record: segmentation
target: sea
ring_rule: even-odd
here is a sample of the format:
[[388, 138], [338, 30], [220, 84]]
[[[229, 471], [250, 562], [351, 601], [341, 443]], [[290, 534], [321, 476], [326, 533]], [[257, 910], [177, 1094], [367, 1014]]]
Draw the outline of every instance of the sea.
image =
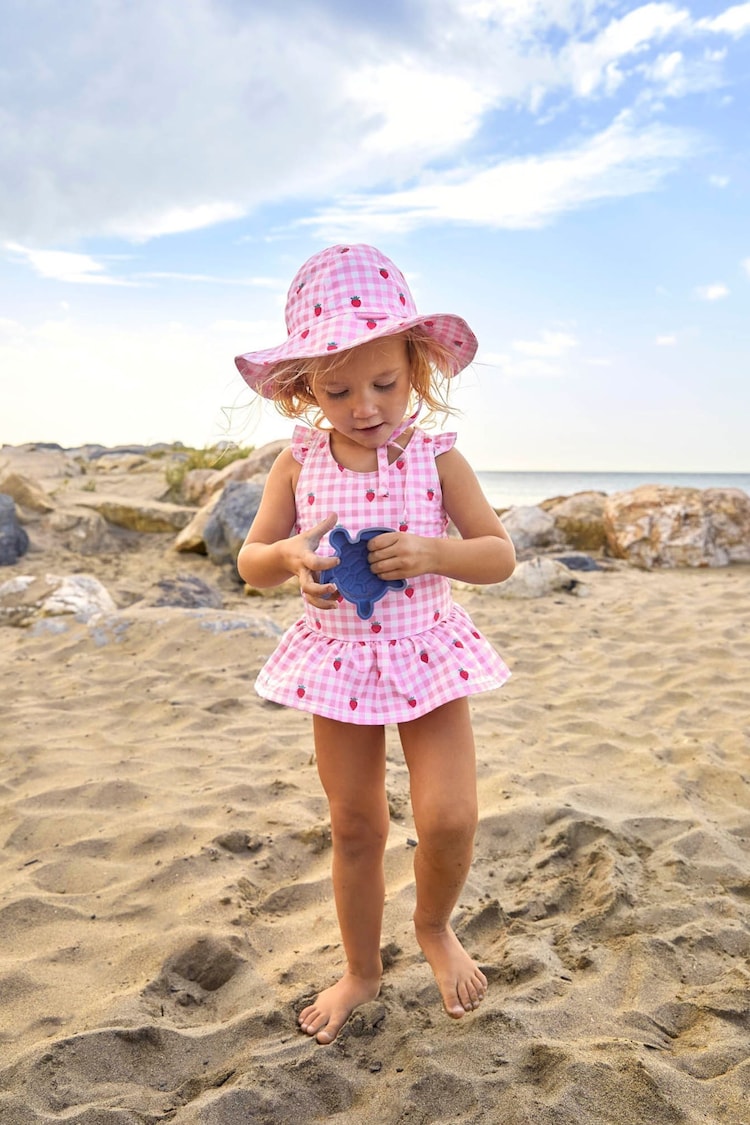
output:
[[493, 508], [505, 509], [514, 506], [534, 506], [544, 500], [585, 491], [600, 491], [608, 494], [630, 490], [645, 484], [655, 484], [703, 489], [710, 488], [738, 488], [750, 494], [750, 473], [605, 472], [479, 471], [477, 475], [484, 492]]

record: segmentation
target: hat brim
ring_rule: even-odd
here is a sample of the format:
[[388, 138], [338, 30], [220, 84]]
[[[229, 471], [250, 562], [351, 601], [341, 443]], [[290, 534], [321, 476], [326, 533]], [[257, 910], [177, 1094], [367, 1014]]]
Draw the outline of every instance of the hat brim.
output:
[[374, 314], [353, 309], [313, 324], [309, 328], [290, 337], [279, 346], [236, 356], [235, 363], [243, 379], [257, 393], [267, 398], [273, 398], [274, 387], [273, 368], [286, 361], [317, 358], [348, 350], [372, 340], [397, 335], [419, 325], [454, 357], [452, 375], [456, 375], [474, 360], [478, 346], [477, 338], [462, 317], [451, 314], [423, 315], [402, 319], [380, 313]]

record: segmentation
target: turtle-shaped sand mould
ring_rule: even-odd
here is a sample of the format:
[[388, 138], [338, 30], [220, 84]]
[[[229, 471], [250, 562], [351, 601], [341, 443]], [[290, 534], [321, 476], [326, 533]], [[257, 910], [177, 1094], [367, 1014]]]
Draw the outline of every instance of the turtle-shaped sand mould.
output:
[[347, 529], [337, 525], [330, 533], [329, 540], [331, 546], [340, 559], [339, 565], [324, 575], [334, 583], [342, 596], [356, 606], [358, 616], [365, 621], [372, 616], [375, 603], [383, 597], [389, 589], [400, 590], [406, 587], [406, 579], [382, 579], [371, 570], [368, 561], [368, 542], [376, 536], [394, 529], [379, 527], [364, 528], [352, 539]]

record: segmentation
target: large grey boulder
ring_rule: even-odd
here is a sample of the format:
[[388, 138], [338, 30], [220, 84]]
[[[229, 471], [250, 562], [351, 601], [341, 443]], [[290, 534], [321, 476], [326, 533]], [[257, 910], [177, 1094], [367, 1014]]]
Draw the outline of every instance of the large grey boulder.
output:
[[503, 524], [511, 538], [517, 552], [521, 554], [556, 548], [564, 543], [551, 514], [536, 506], [516, 506], [503, 513]]
[[28, 550], [29, 542], [28, 535], [19, 523], [13, 498], [9, 495], [0, 492], [0, 566], [14, 565]]
[[218, 564], [235, 563], [240, 549], [258, 510], [263, 493], [263, 484], [244, 481], [229, 481], [213, 509], [203, 532], [203, 536], [207, 553], [213, 562]]

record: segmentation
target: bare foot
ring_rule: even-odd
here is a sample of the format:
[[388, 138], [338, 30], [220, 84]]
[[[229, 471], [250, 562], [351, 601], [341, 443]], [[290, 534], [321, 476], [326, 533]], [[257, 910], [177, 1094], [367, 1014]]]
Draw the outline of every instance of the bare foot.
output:
[[437, 931], [415, 925], [417, 940], [432, 970], [441, 993], [445, 1010], [450, 1017], [457, 1019], [477, 1008], [486, 995], [488, 981], [472, 958], [467, 953], [450, 927]]
[[380, 990], [380, 977], [372, 978], [358, 977], [347, 971], [337, 983], [320, 993], [314, 1002], [300, 1013], [298, 1022], [302, 1031], [311, 1036], [315, 1036], [319, 1043], [328, 1044], [332, 1042], [355, 1008], [377, 997]]

